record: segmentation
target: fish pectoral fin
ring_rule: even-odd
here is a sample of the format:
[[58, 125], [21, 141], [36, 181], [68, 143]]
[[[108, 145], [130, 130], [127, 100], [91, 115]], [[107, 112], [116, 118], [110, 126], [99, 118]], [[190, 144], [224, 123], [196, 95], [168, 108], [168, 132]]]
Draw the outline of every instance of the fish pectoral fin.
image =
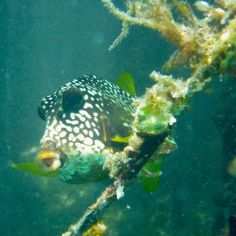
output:
[[120, 143], [128, 143], [129, 139], [131, 136], [132, 135], [130, 135], [123, 137], [118, 134], [115, 135], [115, 136], [111, 138], [112, 143], [113, 142]]
[[54, 172], [49, 172], [51, 173], [44, 172], [37, 162], [27, 162], [23, 163], [12, 163], [11, 166], [13, 168], [19, 170], [35, 175], [40, 176], [51, 177], [55, 177], [56, 175], [56, 173]]

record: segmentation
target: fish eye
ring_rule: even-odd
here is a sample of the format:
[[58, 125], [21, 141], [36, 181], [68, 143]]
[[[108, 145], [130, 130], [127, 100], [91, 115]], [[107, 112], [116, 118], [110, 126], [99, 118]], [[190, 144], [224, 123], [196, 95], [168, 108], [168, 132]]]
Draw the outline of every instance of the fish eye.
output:
[[76, 88], [70, 88], [63, 93], [62, 98], [62, 107], [64, 112], [67, 113], [72, 113], [70, 112], [76, 113], [82, 108], [84, 104], [84, 100], [82, 95], [80, 93]]

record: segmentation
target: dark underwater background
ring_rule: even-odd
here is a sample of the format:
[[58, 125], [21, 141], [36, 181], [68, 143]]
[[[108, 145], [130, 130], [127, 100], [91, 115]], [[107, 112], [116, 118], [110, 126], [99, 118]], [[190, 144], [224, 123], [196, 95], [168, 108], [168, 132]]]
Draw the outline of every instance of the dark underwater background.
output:
[[[11, 168], [11, 164], [17, 162], [29, 162], [34, 160], [35, 151], [46, 126], [37, 114], [37, 106], [42, 97], [51, 93], [61, 85], [84, 74], [94, 74], [112, 81], [122, 72], [129, 72], [134, 76], [138, 96], [142, 94], [152, 83], [148, 76], [154, 70], [159, 71], [174, 49], [171, 45], [156, 32], [139, 27], [131, 27], [129, 36], [116, 48], [109, 53], [108, 48], [120, 31], [122, 24], [107, 11], [99, 0], [48, 0], [0, 0], [0, 236], [53, 236], [59, 235], [78, 219], [88, 205], [92, 203], [107, 184], [106, 182], [88, 183], [77, 185], [65, 184], [56, 179], [39, 177]], [[235, 155], [236, 108], [232, 105], [236, 97], [234, 88], [235, 84], [229, 79], [221, 80], [214, 78], [216, 82], [210, 84], [208, 90], [195, 96], [187, 112], [179, 118], [173, 133], [178, 146], [177, 150], [166, 157], [160, 186], [155, 193], [144, 193], [139, 183], [134, 183], [126, 192], [124, 197], [112, 205], [104, 214], [104, 220], [108, 228], [107, 235], [118, 236], [124, 235], [177, 236], [205, 236], [226, 235], [221, 232], [227, 231], [227, 218], [236, 213], [235, 186], [235, 177], [230, 177], [225, 170], [228, 163]], [[187, 76], [188, 72], [184, 67], [172, 73], [176, 76]]]

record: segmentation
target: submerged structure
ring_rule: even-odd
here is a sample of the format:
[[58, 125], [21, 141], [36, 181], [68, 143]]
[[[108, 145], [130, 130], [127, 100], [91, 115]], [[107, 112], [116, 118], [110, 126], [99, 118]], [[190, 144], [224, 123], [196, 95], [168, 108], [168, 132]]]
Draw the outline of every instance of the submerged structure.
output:
[[[172, 54], [167, 62], [163, 66], [163, 70], [169, 75], [164, 75], [159, 72], [154, 71], [149, 75], [155, 84], [145, 92], [144, 96], [131, 99], [129, 95], [121, 92], [117, 87], [111, 92], [121, 98], [125, 96], [126, 103], [114, 104], [119, 108], [130, 106], [128, 111], [120, 115], [127, 120], [119, 120], [118, 127], [112, 127], [116, 121], [112, 120], [112, 125], [108, 119], [97, 120], [96, 114], [101, 112], [100, 105], [104, 106], [104, 99], [97, 88], [102, 84], [104, 90], [113, 86], [109, 83], [105, 83], [94, 77], [85, 77], [81, 80], [91, 83], [87, 91], [78, 80], [73, 81], [60, 89], [53, 95], [45, 98], [39, 109], [40, 117], [45, 120], [48, 116], [47, 130], [42, 140], [42, 147], [37, 157], [49, 170], [54, 171], [58, 169], [59, 176], [63, 181], [75, 183], [79, 179], [88, 179], [87, 170], [89, 166], [95, 164], [86, 162], [88, 155], [83, 156], [82, 162], [77, 158], [78, 150], [86, 150], [87, 146], [93, 146], [91, 150], [97, 153], [90, 155], [104, 172], [109, 175], [112, 182], [101, 194], [93, 204], [89, 206], [80, 219], [67, 230], [63, 235], [102, 235], [108, 227], [100, 219], [103, 212], [109, 204], [123, 196], [126, 189], [138, 175], [145, 189], [152, 192], [157, 189], [161, 172], [161, 168], [163, 157], [175, 149], [175, 143], [171, 135], [172, 128], [189, 105], [191, 99], [197, 92], [201, 92], [212, 79], [217, 79], [225, 73], [236, 74], [236, 5], [235, 0], [218, 0], [211, 4], [205, 1], [196, 1], [192, 6], [184, 1], [172, 0], [123, 0], [123, 9], [119, 8], [110, 0], [101, 0], [108, 11], [122, 22], [121, 33], [110, 46], [110, 50], [119, 45], [128, 35], [129, 30], [134, 24], [154, 30], [176, 47], [176, 51]], [[86, 111], [80, 112], [81, 107], [86, 105], [88, 109], [93, 109], [87, 94], [77, 93], [77, 88], [82, 86], [82, 92], [91, 91], [98, 94], [99, 99], [92, 96], [94, 100], [100, 104], [91, 114]], [[188, 68], [189, 74], [188, 78], [175, 78], [169, 71], [180, 67], [184, 64]], [[105, 149], [108, 131], [106, 127], [115, 128], [109, 137], [109, 145], [115, 142], [119, 147], [112, 150]], [[112, 113], [114, 105], [110, 96], [106, 93], [105, 101], [111, 101], [108, 111]], [[83, 126], [77, 127], [77, 118], [83, 121]], [[117, 130], [122, 131], [119, 137], [115, 137]], [[71, 158], [64, 158], [64, 153], [69, 153]], [[100, 121], [100, 130], [94, 131]], [[85, 117], [93, 120], [86, 123]], [[229, 171], [234, 174], [232, 164]], [[88, 130], [91, 125], [93, 129], [93, 133]], [[50, 142], [55, 138], [56, 143]], [[82, 175], [84, 170], [87, 175]], [[73, 116], [67, 116], [72, 112]], [[125, 122], [126, 126], [121, 126]], [[83, 136], [79, 135], [83, 131]]]
[[[110, 51], [119, 44], [128, 34], [129, 28], [133, 25], [139, 25], [157, 31], [171, 43], [175, 45], [177, 49], [170, 57], [163, 67], [164, 70], [168, 72], [184, 64], [188, 67], [191, 75], [187, 78], [175, 78], [171, 75], [162, 75], [161, 73], [153, 71], [150, 76], [155, 81], [155, 85], [148, 89], [142, 97], [138, 98], [134, 101], [135, 111], [134, 119], [132, 127], [132, 134], [129, 139], [127, 146], [123, 150], [123, 152], [115, 153], [108, 166], [110, 174], [114, 181], [101, 195], [94, 204], [89, 207], [85, 213], [76, 224], [72, 225], [64, 235], [75, 235], [84, 232], [84, 235], [92, 235], [93, 229], [106, 229], [101, 223], [95, 224], [100, 216], [102, 210], [113, 200], [122, 196], [126, 186], [128, 186], [142, 169], [144, 173], [148, 173], [144, 178], [144, 182], [148, 183], [149, 180], [158, 179], [160, 171], [161, 154], [168, 154], [173, 148], [173, 141], [170, 142], [171, 129], [178, 120], [179, 115], [184, 112], [194, 94], [203, 90], [207, 83], [214, 79], [221, 77], [225, 73], [235, 73], [236, 59], [236, 4], [234, 0], [219, 0], [211, 4], [205, 1], [197, 1], [192, 5], [182, 1], [153, 0], [143, 1], [128, 0], [124, 2], [124, 9], [120, 9], [110, 0], [101, 0], [108, 11], [122, 22], [121, 34], [116, 39], [110, 47]], [[158, 150], [154, 158], [152, 154]], [[99, 231], [98, 235], [101, 235], [103, 231]], [[118, 160], [124, 160], [126, 158], [126, 162]]]

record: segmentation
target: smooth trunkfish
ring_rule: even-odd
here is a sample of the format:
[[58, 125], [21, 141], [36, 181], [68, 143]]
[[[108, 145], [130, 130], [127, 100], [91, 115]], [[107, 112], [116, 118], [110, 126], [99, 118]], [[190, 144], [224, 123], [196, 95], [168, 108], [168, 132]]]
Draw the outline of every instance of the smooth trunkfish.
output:
[[121, 150], [125, 146], [120, 142], [113, 141], [113, 137], [127, 137], [131, 132], [131, 126], [133, 115], [132, 96], [115, 84], [110, 83], [110, 82], [99, 77], [83, 75], [84, 76], [67, 83], [62, 86], [52, 94], [43, 98], [38, 108], [38, 114], [46, 123], [45, 131], [40, 143], [40, 150], [36, 158], [47, 172], [56, 172], [61, 180], [70, 183], [77, 183], [85, 181], [96, 181], [104, 178], [107, 174], [103, 169], [103, 164], [108, 156], [107, 153]]

